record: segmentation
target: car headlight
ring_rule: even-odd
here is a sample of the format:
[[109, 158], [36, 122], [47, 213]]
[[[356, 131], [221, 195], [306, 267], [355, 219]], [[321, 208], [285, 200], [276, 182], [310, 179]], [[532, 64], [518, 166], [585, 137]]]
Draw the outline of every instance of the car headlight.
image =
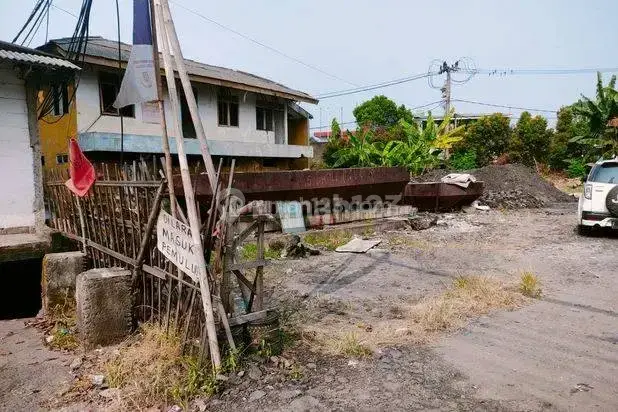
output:
[[592, 197], [592, 185], [590, 184], [585, 184], [584, 187], [584, 198], [590, 200]]

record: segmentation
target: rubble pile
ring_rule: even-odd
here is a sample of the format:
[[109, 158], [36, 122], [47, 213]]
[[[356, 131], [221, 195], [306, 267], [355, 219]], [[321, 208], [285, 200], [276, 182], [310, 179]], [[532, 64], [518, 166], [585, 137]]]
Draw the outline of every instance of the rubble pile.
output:
[[[507, 164], [505, 165], [489, 165], [484, 167], [463, 172], [474, 175], [478, 181], [483, 181], [485, 185], [484, 195], [479, 199], [479, 203], [494, 208], [512, 209], [527, 208], [539, 208], [547, 206], [553, 203], [574, 202], [575, 198], [563, 192], [544, 179], [532, 169], [520, 164]], [[452, 172], [448, 170], [435, 170], [413, 180], [422, 182], [439, 181], [444, 176]]]

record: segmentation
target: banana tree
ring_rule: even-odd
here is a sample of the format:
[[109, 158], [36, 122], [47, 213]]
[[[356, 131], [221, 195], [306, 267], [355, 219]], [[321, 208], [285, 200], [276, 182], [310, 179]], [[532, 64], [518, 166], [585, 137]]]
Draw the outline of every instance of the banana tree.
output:
[[438, 165], [445, 151], [453, 147], [453, 145], [463, 139], [463, 126], [452, 129], [448, 128], [454, 111], [450, 111], [438, 126], [430, 113], [427, 119], [425, 127], [417, 123], [410, 124], [401, 119], [399, 124], [405, 136], [405, 140], [397, 141], [392, 141], [386, 144], [382, 150], [382, 161], [385, 166], [405, 166], [414, 175], [421, 174], [425, 171]]
[[354, 134], [349, 134], [349, 144], [336, 152], [333, 156], [337, 158], [333, 166], [334, 168], [347, 167], [373, 167], [381, 165], [381, 152], [376, 144], [372, 143], [372, 132], [368, 129], [363, 129]]
[[618, 118], [618, 92], [615, 88], [616, 84], [616, 75], [612, 76], [607, 86], [603, 86], [602, 76], [597, 72], [596, 99], [594, 100], [582, 95], [582, 98], [572, 107], [575, 114], [582, 117], [588, 124], [588, 133], [584, 135], [574, 137], [571, 142], [588, 146], [592, 157], [607, 156], [618, 154], [618, 131], [615, 127], [611, 127], [609, 124], [612, 119]]

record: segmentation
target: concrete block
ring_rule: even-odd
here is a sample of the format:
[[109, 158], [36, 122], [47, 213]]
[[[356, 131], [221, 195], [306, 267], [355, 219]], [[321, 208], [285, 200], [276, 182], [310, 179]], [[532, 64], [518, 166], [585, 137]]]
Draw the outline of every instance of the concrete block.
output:
[[53, 309], [57, 305], [64, 306], [67, 300], [74, 301], [76, 281], [77, 276], [85, 270], [86, 256], [83, 252], [67, 252], [65, 253], [55, 253], [47, 254], [43, 257], [41, 279], [41, 288], [43, 307], [46, 313]]
[[120, 268], [98, 268], [81, 273], [77, 278], [76, 292], [77, 308], [77, 326], [80, 340], [85, 349], [89, 349], [116, 343], [124, 339], [132, 330], [132, 304], [131, 271]]

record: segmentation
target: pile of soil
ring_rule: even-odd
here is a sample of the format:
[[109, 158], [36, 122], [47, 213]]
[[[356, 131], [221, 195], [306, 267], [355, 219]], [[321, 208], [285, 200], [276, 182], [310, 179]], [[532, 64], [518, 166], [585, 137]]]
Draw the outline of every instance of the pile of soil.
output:
[[[472, 174], [480, 181], [485, 183], [485, 193], [479, 200], [481, 204], [485, 204], [493, 208], [517, 209], [522, 208], [539, 208], [547, 206], [553, 203], [574, 202], [575, 198], [563, 192], [541, 177], [532, 169], [520, 164], [509, 164], [505, 165], [491, 165], [463, 172]], [[453, 172], [446, 170], [434, 170], [414, 180], [422, 182], [438, 181], [444, 176]]]

